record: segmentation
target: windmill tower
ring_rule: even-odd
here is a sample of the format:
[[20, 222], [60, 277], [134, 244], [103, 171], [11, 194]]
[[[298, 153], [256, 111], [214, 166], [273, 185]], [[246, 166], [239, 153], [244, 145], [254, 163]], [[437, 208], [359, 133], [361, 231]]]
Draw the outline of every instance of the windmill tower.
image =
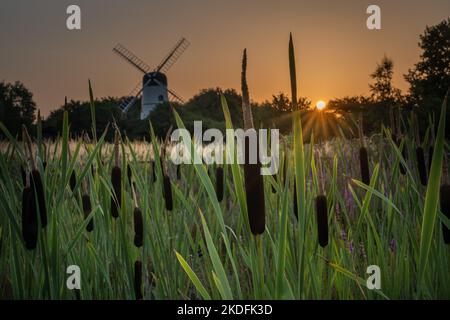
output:
[[144, 74], [142, 81], [138, 83], [132, 91], [119, 107], [125, 115], [142, 95], [141, 104], [140, 120], [143, 120], [151, 113], [158, 104], [164, 103], [169, 101], [169, 96], [174, 100], [184, 104], [184, 101], [172, 90], [168, 88], [168, 83], [166, 73], [189, 46], [189, 42], [184, 38], [182, 38], [162, 61], [156, 68], [152, 69], [142, 60], [122, 45], [118, 43], [112, 50]]

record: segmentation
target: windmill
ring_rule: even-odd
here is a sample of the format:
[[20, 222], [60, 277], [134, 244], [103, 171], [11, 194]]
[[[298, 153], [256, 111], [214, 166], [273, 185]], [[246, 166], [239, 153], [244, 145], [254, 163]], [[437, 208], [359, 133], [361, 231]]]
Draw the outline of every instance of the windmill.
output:
[[129, 50], [119, 43], [112, 50], [144, 74], [142, 81], [138, 83], [132, 91], [119, 107], [125, 115], [142, 95], [141, 104], [141, 108], [140, 119], [143, 120], [149, 115], [158, 104], [169, 102], [169, 95], [174, 100], [184, 104], [182, 98], [172, 90], [168, 88], [167, 78], [165, 74], [172, 66], [187, 48], [190, 44], [185, 38], [181, 38], [171, 51], [165, 57], [157, 67], [153, 69]]

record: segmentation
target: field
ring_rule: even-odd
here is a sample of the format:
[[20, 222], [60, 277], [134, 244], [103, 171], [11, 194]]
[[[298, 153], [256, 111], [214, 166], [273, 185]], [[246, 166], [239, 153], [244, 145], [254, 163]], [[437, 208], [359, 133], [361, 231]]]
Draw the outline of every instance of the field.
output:
[[[432, 153], [426, 152], [427, 181], [422, 185], [416, 151], [415, 133], [406, 125], [402, 135], [394, 141], [389, 127], [366, 139], [370, 181], [361, 182], [360, 140], [341, 138], [322, 143], [303, 144], [301, 116], [293, 116], [293, 133], [287, 137], [280, 152], [281, 166], [279, 174], [264, 177], [265, 231], [255, 236], [250, 231], [247, 206], [255, 195], [246, 195], [243, 168], [236, 164], [219, 166], [193, 165], [174, 166], [163, 151], [165, 143], [152, 136], [152, 143], [132, 143], [122, 136], [115, 146], [104, 141], [104, 134], [91, 141], [69, 139], [69, 119], [65, 114], [62, 136], [54, 142], [43, 141], [38, 132], [37, 139], [28, 145], [11, 136], [2, 145], [0, 156], [0, 297], [18, 299], [364, 299], [450, 299], [450, 251], [443, 239], [443, 229], [449, 226], [449, 220], [441, 213], [438, 194], [441, 183], [449, 182], [444, 167], [444, 148], [445, 108], [443, 107], [437, 131], [427, 129], [426, 137], [435, 136]], [[367, 269], [371, 265], [380, 266], [381, 288], [371, 290], [366, 287]], [[66, 285], [69, 265], [80, 266], [81, 290], [69, 290]], [[30, 198], [39, 214], [31, 227], [23, 222], [30, 207]], [[21, 178], [21, 166], [42, 176], [42, 191], [36, 183], [35, 176]], [[223, 108], [228, 128], [232, 127], [226, 103], [223, 99]], [[42, 205], [44, 201], [48, 224], [43, 226]], [[31, 185], [32, 196], [23, 197], [25, 187]], [[325, 209], [318, 206], [320, 195], [325, 196]], [[175, 114], [179, 127], [183, 126], [181, 119]], [[428, 151], [430, 146], [424, 142], [423, 149]], [[31, 152], [34, 161], [27, 161]], [[400, 119], [407, 124], [411, 119]]]

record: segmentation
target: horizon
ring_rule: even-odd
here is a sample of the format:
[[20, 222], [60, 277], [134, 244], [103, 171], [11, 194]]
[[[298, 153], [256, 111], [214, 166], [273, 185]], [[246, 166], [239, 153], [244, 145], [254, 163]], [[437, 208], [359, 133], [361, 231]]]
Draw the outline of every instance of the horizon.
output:
[[[447, 18], [450, 11], [450, 1], [437, 0], [430, 4], [425, 1], [347, 1], [340, 3], [324, 0], [313, 3], [290, 1], [248, 1], [244, 3], [234, 0], [225, 3], [200, 0], [194, 3], [172, 0], [161, 3], [151, 3], [138, 0], [126, 3], [117, 0], [77, 1], [42, 1], [38, 3], [22, 0], [0, 3], [0, 41], [10, 44], [2, 48], [0, 62], [0, 81], [12, 82], [21, 81], [33, 94], [33, 98], [44, 117], [63, 104], [65, 95], [70, 100], [88, 100], [88, 78], [92, 81], [95, 98], [126, 96], [141, 79], [141, 75], [111, 51], [118, 42], [123, 44], [151, 66], [158, 64], [179, 38], [184, 37], [192, 44], [167, 73], [169, 87], [182, 96], [186, 101], [203, 89], [213, 88], [234, 89], [240, 94], [240, 72], [242, 50], [248, 48], [248, 79], [251, 99], [257, 102], [269, 101], [274, 93], [289, 93], [289, 81], [287, 45], [289, 33], [293, 34], [297, 62], [298, 94], [309, 98], [314, 106], [319, 99], [327, 102], [333, 98], [369, 94], [370, 75], [385, 54], [394, 61], [394, 85], [404, 92], [409, 88], [402, 76], [420, 59], [419, 36], [426, 28]], [[72, 3], [81, 6], [82, 30], [72, 31], [66, 29], [66, 7]], [[382, 30], [368, 30], [366, 26], [366, 7], [372, 3], [381, 7]]]

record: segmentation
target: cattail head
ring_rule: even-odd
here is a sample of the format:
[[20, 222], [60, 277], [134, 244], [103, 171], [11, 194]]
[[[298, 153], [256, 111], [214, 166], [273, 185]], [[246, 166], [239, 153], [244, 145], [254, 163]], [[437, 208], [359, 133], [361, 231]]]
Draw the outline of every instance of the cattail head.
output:
[[115, 135], [114, 151], [115, 153], [115, 165], [112, 169], [111, 176], [111, 181], [113, 189], [113, 194], [111, 198], [111, 213], [113, 218], [118, 218], [119, 216], [121, 200], [122, 191], [121, 174], [120, 162], [119, 145], [120, 138], [118, 128], [116, 128]]
[[177, 165], [176, 168], [176, 174], [177, 180], [180, 180], [181, 178], [181, 165]]
[[28, 250], [33, 250], [36, 248], [38, 236], [38, 216], [37, 211], [36, 200], [34, 192], [31, 187], [27, 186], [23, 189], [22, 196], [22, 235], [25, 245]]
[[324, 248], [328, 243], [328, 217], [327, 201], [326, 196], [322, 195], [320, 195], [316, 197], [315, 201], [317, 221], [318, 231], [318, 241], [320, 246]]
[[134, 210], [134, 233], [135, 231], [134, 240], [134, 244], [137, 248], [142, 247], [143, 243], [143, 219], [141, 210], [137, 207]]
[[131, 188], [132, 180], [132, 172], [131, 168], [129, 164], [127, 164], [127, 175], [128, 181], [130, 185]]
[[[261, 166], [258, 160], [255, 164], [250, 164], [250, 158], [249, 154], [251, 149], [249, 144], [251, 139], [245, 139], [245, 153], [246, 157], [244, 165], [245, 187], [249, 223], [251, 231], [254, 235], [262, 234], [265, 230], [265, 198], [263, 180], [260, 172]], [[244, 127], [246, 130], [254, 128], [246, 76], [247, 57], [246, 50], [244, 50], [242, 66], [242, 76], [241, 80], [242, 96], [242, 106], [244, 123]], [[259, 150], [257, 141], [257, 155]]]
[[171, 211], [172, 211], [173, 207], [172, 190], [171, 183], [170, 179], [168, 175], [164, 175], [163, 179], [164, 191], [164, 196], [165, 200], [166, 210]]
[[221, 202], [223, 199], [224, 191], [223, 172], [223, 168], [219, 166], [217, 166], [216, 171], [216, 193], [218, 201]]
[[24, 188], [27, 184], [27, 180], [26, 182], [27, 176], [27, 175], [24, 167], [21, 164], [20, 168], [21, 176]]
[[[442, 213], [449, 219], [450, 219], [450, 184], [445, 183], [447, 184], [443, 184], [440, 188], [440, 208]], [[442, 223], [442, 227], [444, 242], [446, 244], [450, 244], [450, 230], [446, 225]]]
[[111, 213], [114, 218], [118, 218], [119, 216], [120, 209], [121, 195], [121, 168], [117, 166], [114, 166], [112, 170], [111, 177], [111, 181], [113, 188], [113, 194], [111, 198]]
[[359, 150], [360, 167], [361, 173], [361, 181], [367, 185], [371, 184], [370, 183], [370, 178], [369, 167], [368, 154], [367, 150], [365, 147], [361, 147]]
[[73, 192], [75, 188], [77, 182], [75, 170], [73, 170], [71, 174], [69, 182], [70, 186], [70, 187], [72, 191]]
[[428, 177], [427, 176], [427, 170], [425, 160], [424, 152], [423, 148], [419, 146], [419, 147], [416, 148], [416, 153], [418, 168], [419, 173], [420, 181], [423, 186], [426, 186], [427, 184]]
[[44, 188], [39, 170], [33, 169], [30, 174], [30, 183], [32, 191], [33, 193], [34, 191], [38, 204], [39, 214], [42, 228], [45, 228], [47, 225], [47, 214], [45, 198]]
[[[82, 203], [84, 218], [87, 219], [90, 214], [92, 209], [91, 207], [91, 203], [90, 196], [86, 194], [82, 196]], [[86, 227], [86, 229], [88, 232], [92, 232], [94, 227], [94, 225], [93, 218], [91, 218], [88, 223]]]
[[142, 265], [141, 261], [137, 260], [134, 265], [134, 286], [135, 296], [136, 300], [141, 300], [143, 299], [142, 288]]

